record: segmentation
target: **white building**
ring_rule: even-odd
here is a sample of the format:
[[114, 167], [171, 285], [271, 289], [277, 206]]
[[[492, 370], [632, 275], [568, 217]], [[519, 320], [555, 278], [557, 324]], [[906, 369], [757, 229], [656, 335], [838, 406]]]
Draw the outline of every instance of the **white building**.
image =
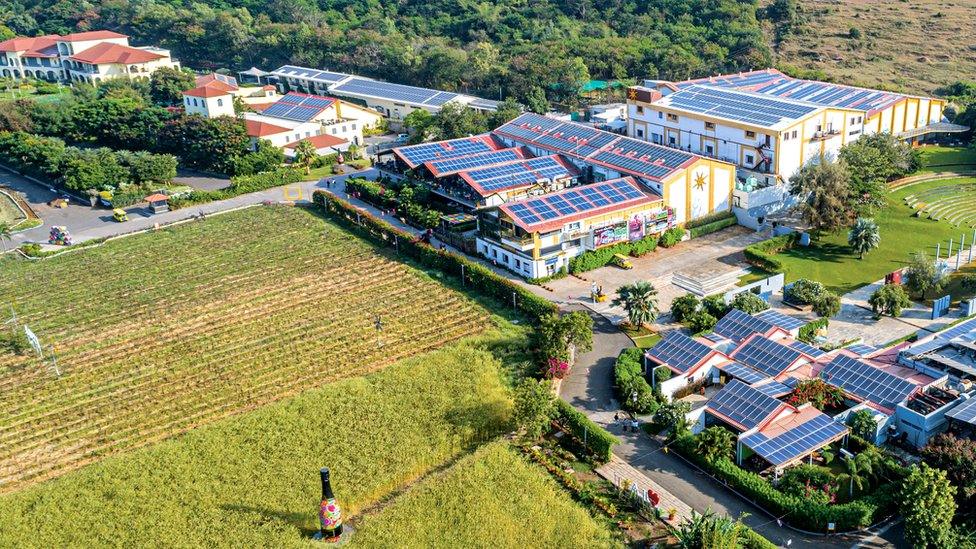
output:
[[92, 31], [63, 35], [49, 35], [31, 38], [19, 37], [0, 42], [0, 76], [11, 78], [35, 78], [51, 81], [96, 83], [113, 78], [148, 78], [156, 70], [163, 67], [178, 68], [179, 62], [172, 59], [168, 50], [148, 46], [142, 47], [129, 46], [128, 36], [110, 31]]
[[235, 116], [234, 102], [236, 98], [248, 104], [258, 105], [273, 102], [280, 98], [273, 86], [239, 86], [235, 78], [224, 75], [212, 73], [195, 78], [195, 88], [183, 92], [184, 99], [183, 103], [185, 111], [189, 114], [197, 114], [209, 118], [221, 116]]

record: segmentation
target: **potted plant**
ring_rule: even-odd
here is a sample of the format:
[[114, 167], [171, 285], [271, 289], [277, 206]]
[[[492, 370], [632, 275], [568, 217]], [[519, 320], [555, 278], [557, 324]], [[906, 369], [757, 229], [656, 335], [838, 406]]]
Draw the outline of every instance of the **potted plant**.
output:
[[668, 521], [672, 521], [676, 518], [677, 510], [676, 508], [672, 507], [668, 509]]

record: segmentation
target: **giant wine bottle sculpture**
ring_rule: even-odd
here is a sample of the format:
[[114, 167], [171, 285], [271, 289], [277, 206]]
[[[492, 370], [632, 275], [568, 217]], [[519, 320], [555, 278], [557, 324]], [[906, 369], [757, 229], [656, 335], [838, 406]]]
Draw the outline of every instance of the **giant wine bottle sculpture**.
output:
[[320, 470], [322, 489], [322, 497], [319, 512], [321, 536], [323, 540], [335, 542], [339, 540], [343, 531], [341, 516], [341, 511], [332, 489], [330, 481], [330, 472], [328, 468], [323, 468]]

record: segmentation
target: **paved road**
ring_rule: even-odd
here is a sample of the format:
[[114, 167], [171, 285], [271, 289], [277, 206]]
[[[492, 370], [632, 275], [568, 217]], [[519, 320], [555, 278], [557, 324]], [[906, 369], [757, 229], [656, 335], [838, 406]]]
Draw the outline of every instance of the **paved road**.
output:
[[[642, 433], [623, 432], [620, 425], [613, 423], [613, 416], [618, 410], [611, 387], [612, 370], [615, 359], [622, 349], [634, 346], [631, 340], [602, 315], [588, 311], [594, 321], [594, 340], [593, 351], [580, 355], [569, 377], [562, 382], [561, 396], [621, 439], [621, 444], [614, 449], [617, 455], [699, 512], [710, 509], [720, 514], [734, 517], [747, 515], [744, 522], [768, 539], [783, 547], [789, 539], [793, 547], [848, 547], [860, 543], [862, 536], [848, 535], [827, 537], [806, 535], [777, 525], [775, 518], [720, 485], [715, 481], [673, 453], [664, 453], [659, 441]], [[870, 547], [897, 547], [901, 542], [900, 529], [894, 528], [874, 538], [867, 534], [862, 537], [866, 542], [870, 537]]]

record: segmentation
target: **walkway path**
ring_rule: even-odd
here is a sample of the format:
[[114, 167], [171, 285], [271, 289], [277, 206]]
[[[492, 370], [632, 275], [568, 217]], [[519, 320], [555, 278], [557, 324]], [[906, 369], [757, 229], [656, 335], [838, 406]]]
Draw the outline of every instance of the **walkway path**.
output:
[[596, 472], [614, 485], [620, 487], [625, 483], [629, 486], [636, 486], [636, 490], [641, 494], [653, 492], [659, 495], [658, 507], [666, 518], [671, 509], [675, 509], [675, 519], [667, 521], [674, 525], [679, 525], [692, 519], [692, 511], [691, 507], [666, 490], [643, 473], [618, 457], [614, 454], [609, 462], [596, 469]]

